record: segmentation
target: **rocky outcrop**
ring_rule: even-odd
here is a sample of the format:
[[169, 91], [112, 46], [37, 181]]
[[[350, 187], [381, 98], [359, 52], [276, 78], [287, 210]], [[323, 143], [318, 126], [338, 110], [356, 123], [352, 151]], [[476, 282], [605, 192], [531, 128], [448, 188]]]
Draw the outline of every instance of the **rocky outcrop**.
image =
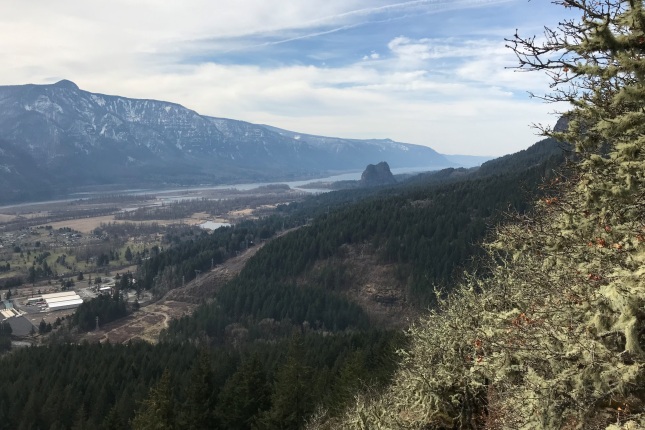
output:
[[387, 162], [381, 162], [375, 165], [369, 164], [362, 174], [360, 182], [362, 186], [366, 186], [368, 187], [390, 185], [396, 183], [396, 181]]

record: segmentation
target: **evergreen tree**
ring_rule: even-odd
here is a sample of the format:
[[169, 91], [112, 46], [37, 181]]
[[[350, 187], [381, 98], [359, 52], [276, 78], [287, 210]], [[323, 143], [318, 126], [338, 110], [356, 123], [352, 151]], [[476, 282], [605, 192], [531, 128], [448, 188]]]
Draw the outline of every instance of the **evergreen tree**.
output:
[[0, 324], [0, 336], [11, 336], [11, 335], [13, 331], [11, 326], [8, 322], [4, 321], [1, 323]]
[[615, 430], [645, 428], [645, 336], [645, 194], [645, 14], [642, 0], [562, 0], [553, 2], [580, 12], [579, 20], [563, 20], [557, 29], [547, 29], [544, 44], [518, 36], [511, 42], [524, 69], [547, 71], [556, 91], [546, 99], [571, 102], [566, 131], [544, 131], [573, 145], [576, 163], [550, 184], [550, 194], [536, 204], [536, 214], [517, 218], [515, 223], [498, 228], [494, 239], [486, 246], [489, 277], [466, 276], [458, 291], [441, 302], [441, 310], [432, 312], [410, 331], [412, 346], [402, 357], [402, 364], [389, 391], [373, 402], [360, 399], [342, 423], [330, 421], [317, 427], [358, 429], [375, 428], [485, 428], [506, 429], [605, 428]]
[[86, 417], [85, 410], [82, 403], [77, 411], [71, 430], [90, 430], [91, 426], [88, 423]]
[[174, 398], [172, 393], [171, 384], [170, 372], [166, 369], [157, 384], [151, 389], [148, 397], [142, 403], [136, 413], [132, 423], [132, 430], [173, 430], [177, 428], [175, 421], [176, 414]]
[[124, 256], [127, 261], [130, 262], [132, 261], [133, 257], [132, 251], [131, 250], [129, 246], [126, 249]]
[[265, 415], [263, 422], [269, 428], [284, 430], [299, 429], [304, 423], [306, 418], [313, 410], [311, 399], [312, 392], [311, 388], [312, 378], [311, 368], [304, 361], [305, 353], [302, 335], [293, 335], [284, 365], [277, 372], [271, 399], [271, 407]]
[[45, 334], [47, 331], [47, 323], [43, 320], [45, 319], [41, 319], [41, 321], [39, 324], [39, 328], [38, 330], [39, 334]]
[[185, 422], [183, 427], [190, 430], [203, 430], [214, 429], [213, 417], [214, 399], [213, 372], [211, 368], [210, 357], [206, 351], [202, 350], [194, 363], [191, 375], [187, 396], [187, 401], [185, 409]]
[[242, 362], [239, 368], [226, 382], [219, 396], [218, 415], [222, 428], [236, 430], [253, 429], [257, 427], [261, 414], [268, 409], [270, 390], [262, 364], [258, 355], [254, 355]]
[[110, 410], [103, 421], [102, 426], [102, 430], [126, 430], [127, 428], [125, 423], [119, 415], [118, 411], [115, 404]]

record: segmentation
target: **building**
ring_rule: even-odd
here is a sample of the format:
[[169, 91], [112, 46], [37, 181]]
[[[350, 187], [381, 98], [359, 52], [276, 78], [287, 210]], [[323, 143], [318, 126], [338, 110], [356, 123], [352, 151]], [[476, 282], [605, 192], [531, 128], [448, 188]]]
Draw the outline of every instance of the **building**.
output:
[[79, 296], [75, 296], [78, 298], [73, 298], [65, 300], [50, 302], [47, 303], [47, 311], [53, 311], [78, 308], [77, 307], [84, 302]]
[[46, 306], [44, 310], [51, 311], [70, 309], [77, 307], [84, 302], [81, 297], [77, 293], [73, 291], [67, 291], [58, 293], [46, 294], [42, 295], [42, 299], [46, 302]]

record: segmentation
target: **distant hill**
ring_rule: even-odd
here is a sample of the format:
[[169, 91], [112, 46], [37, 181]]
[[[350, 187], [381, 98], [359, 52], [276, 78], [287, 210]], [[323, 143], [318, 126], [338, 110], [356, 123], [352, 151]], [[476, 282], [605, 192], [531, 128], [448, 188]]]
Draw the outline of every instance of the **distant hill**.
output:
[[0, 150], [4, 152], [0, 164], [0, 183], [12, 189], [0, 196], [2, 201], [45, 197], [91, 187], [129, 188], [133, 186], [155, 186], [212, 184], [312, 177], [336, 171], [363, 169], [366, 164], [387, 160], [392, 167], [424, 167], [436, 169], [455, 165], [429, 147], [384, 140], [365, 140], [330, 138], [306, 135], [240, 121], [204, 116], [177, 104], [163, 101], [135, 99], [93, 93], [79, 89], [73, 82], [64, 80], [51, 85], [0, 86]]
[[446, 159], [458, 165], [466, 168], [479, 166], [485, 162], [495, 158], [491, 156], [483, 156], [461, 155], [456, 154], [452, 155], [442, 154]]
[[521, 172], [539, 165], [543, 163], [551, 158], [555, 158], [557, 162], [563, 161], [567, 146], [551, 138], [547, 138], [540, 141], [528, 148], [519, 152], [494, 159], [483, 163], [478, 170], [478, 175], [486, 175], [498, 173], [512, 173]]
[[431, 170], [441, 167], [456, 167], [460, 164], [450, 160], [445, 156], [426, 146], [413, 145], [397, 142], [390, 139], [370, 139], [366, 140], [350, 139], [312, 135], [285, 130], [270, 126], [264, 125], [266, 129], [284, 136], [307, 144], [319, 149], [331, 152], [337, 155], [338, 159], [337, 163], [344, 168], [357, 168], [356, 163], [350, 160], [365, 159], [365, 162], [360, 165], [361, 170], [367, 164], [374, 164], [386, 160], [391, 168], [410, 167], [427, 167]]

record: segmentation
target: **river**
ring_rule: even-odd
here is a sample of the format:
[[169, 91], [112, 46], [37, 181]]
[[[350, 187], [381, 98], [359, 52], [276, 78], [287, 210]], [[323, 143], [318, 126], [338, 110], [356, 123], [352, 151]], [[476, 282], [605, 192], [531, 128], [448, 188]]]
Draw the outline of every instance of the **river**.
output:
[[[166, 189], [147, 189], [139, 188], [135, 189], [115, 190], [107, 192], [87, 192], [70, 194], [69, 198], [35, 202], [29, 202], [0, 206], [0, 210], [9, 209], [25, 208], [31, 206], [35, 206], [76, 201], [109, 194], [142, 195], [148, 194], [158, 196], [165, 202], [193, 198], [184, 196], [165, 196], [163, 195], [201, 191], [235, 189], [241, 191], [251, 190], [257, 188], [270, 185], [278, 185], [282, 184], [287, 185], [291, 188], [310, 193], [320, 193], [332, 191], [329, 189], [323, 189], [303, 188], [305, 185], [318, 182], [326, 183], [331, 182], [357, 180], [361, 177], [363, 171], [355, 171], [319, 178], [312, 178], [304, 180], [290, 181], [282, 181], [260, 182], [233, 184], [211, 185], [207, 185], [196, 187], [178, 187]], [[393, 174], [420, 173], [439, 169], [436, 167], [415, 167], [413, 168], [397, 168], [391, 169]]]

